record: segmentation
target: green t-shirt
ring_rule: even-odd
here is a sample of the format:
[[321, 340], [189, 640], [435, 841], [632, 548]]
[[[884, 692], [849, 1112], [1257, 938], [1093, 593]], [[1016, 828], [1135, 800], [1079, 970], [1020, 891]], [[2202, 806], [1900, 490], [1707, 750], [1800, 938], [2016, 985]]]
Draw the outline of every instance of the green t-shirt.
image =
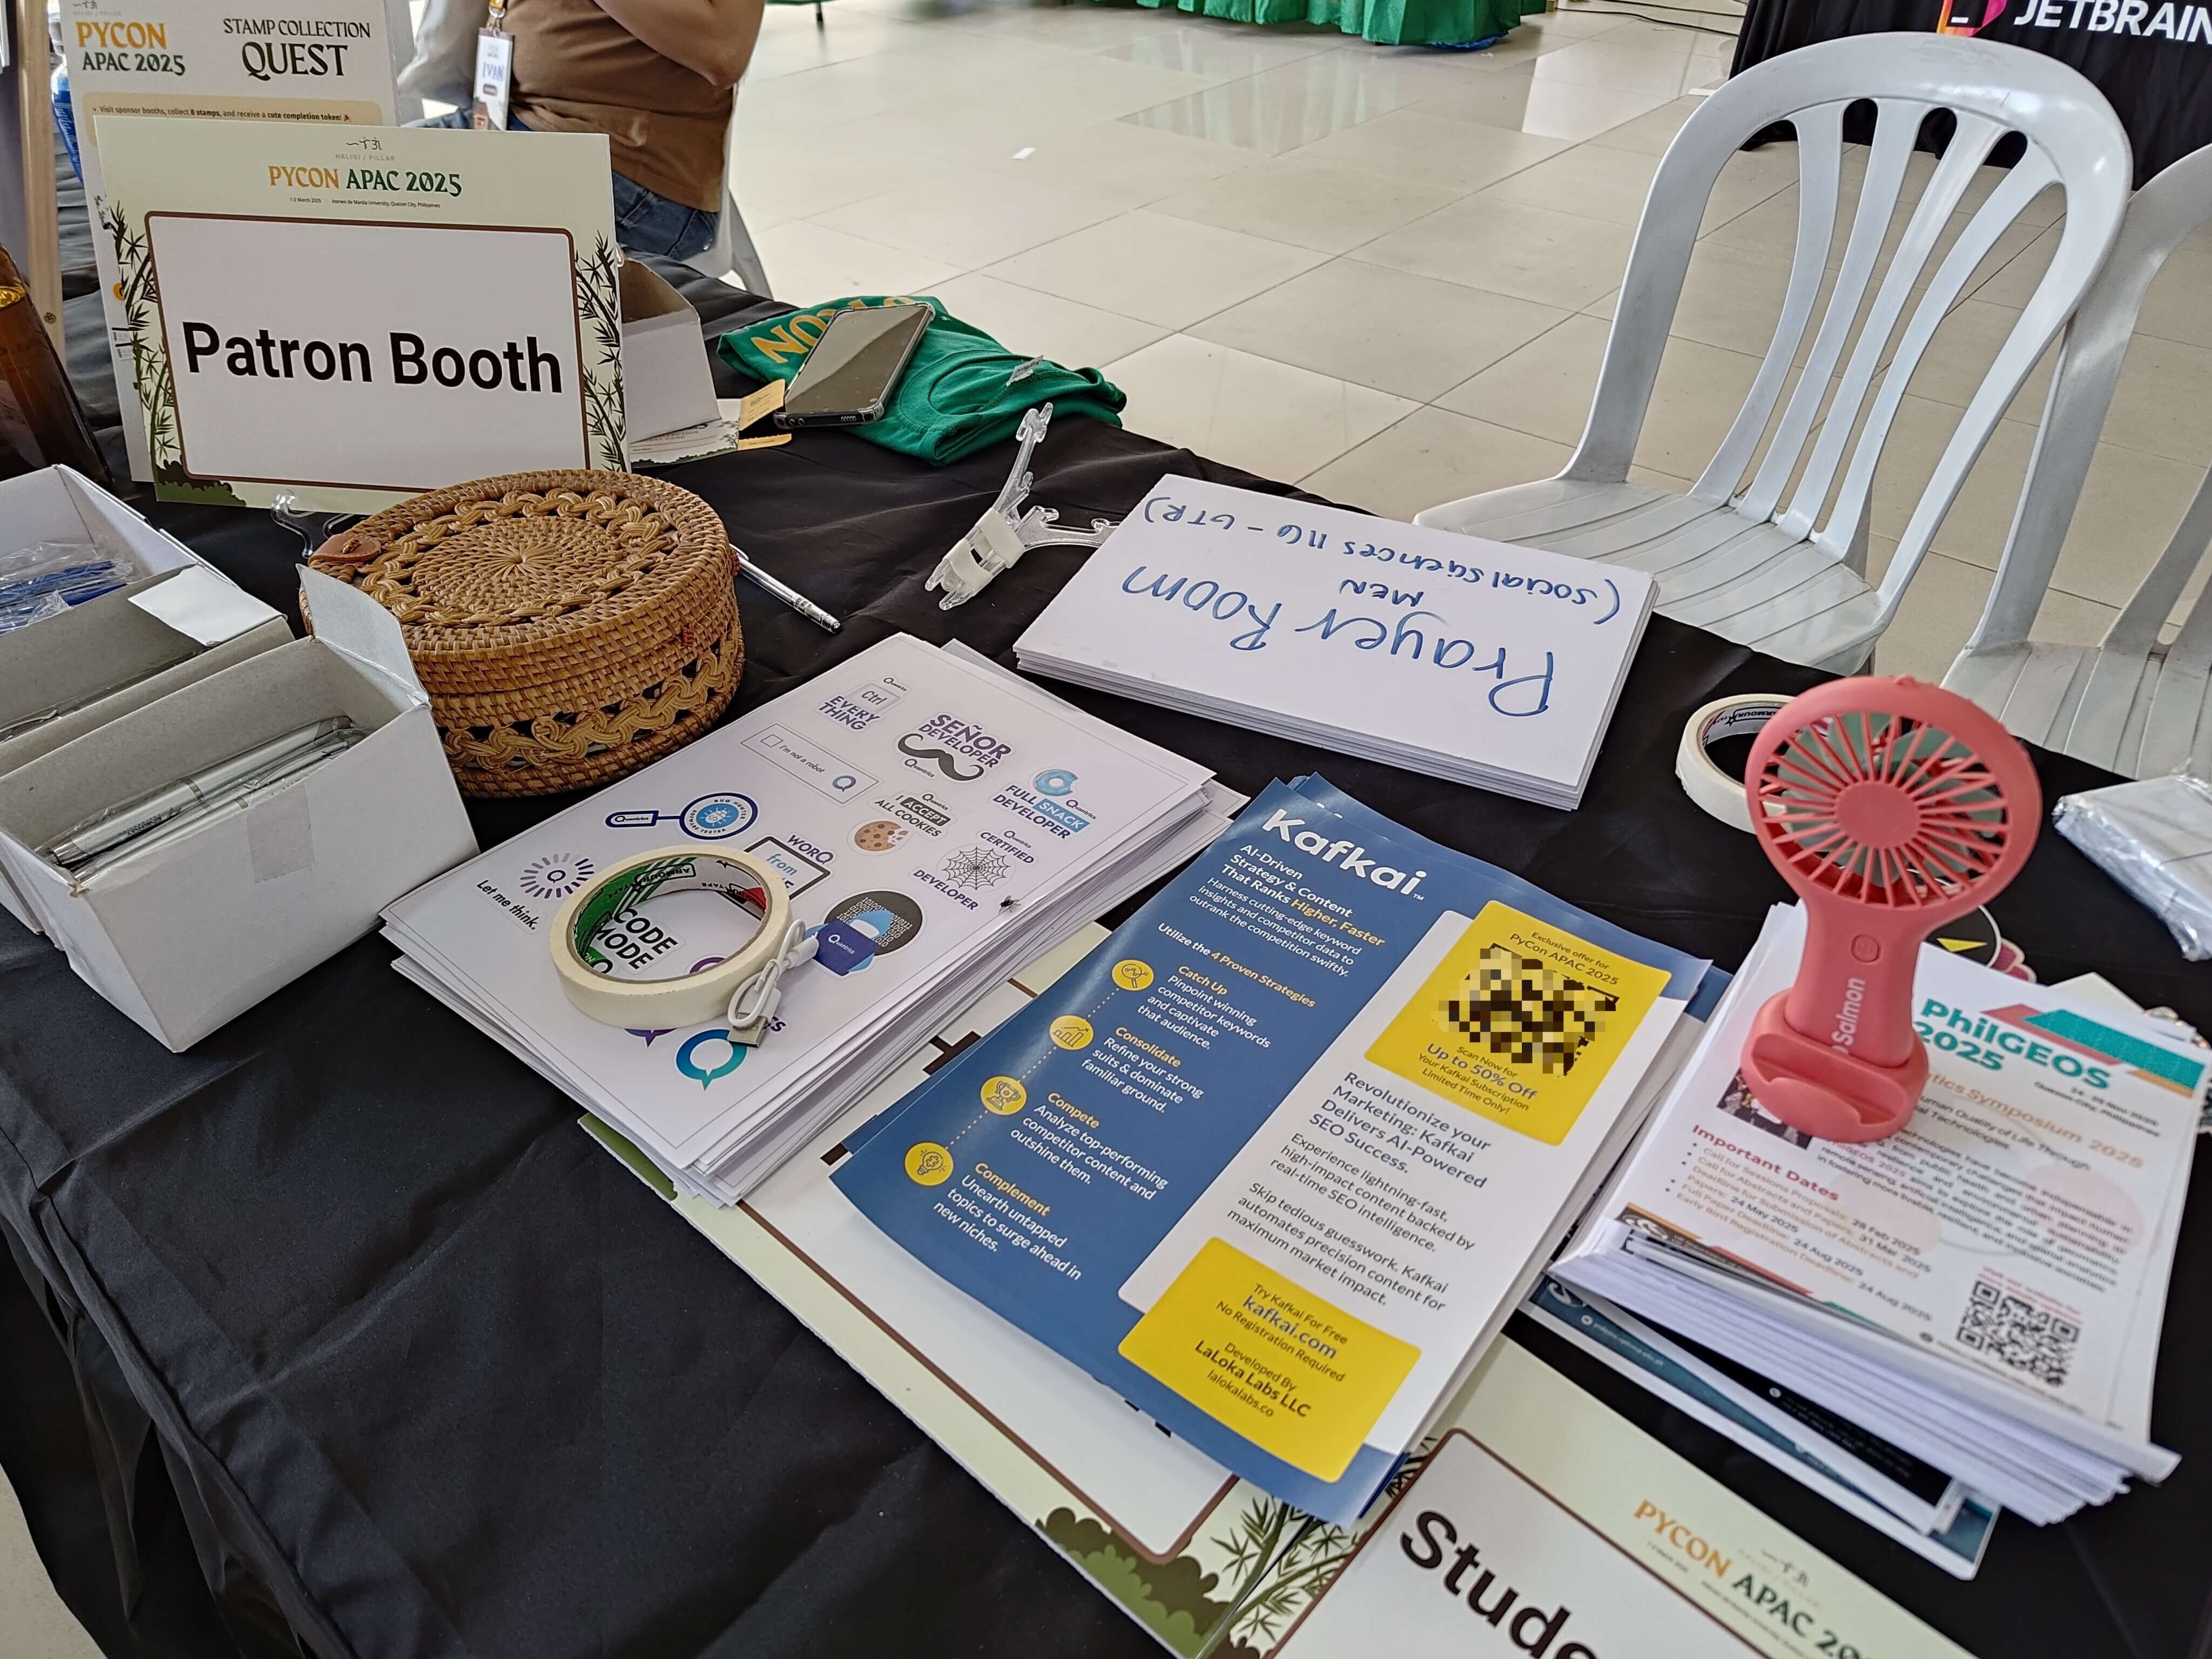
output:
[[[1044, 359], [1013, 379], [1030, 358], [1010, 350], [988, 334], [951, 315], [939, 301], [926, 299], [937, 311], [878, 421], [849, 428], [861, 437], [939, 465], [951, 463], [1012, 435], [1024, 412], [1047, 400], [1054, 404], [1054, 422], [1080, 414], [1117, 425], [1127, 396], [1094, 368], [1072, 369]], [[726, 333], [720, 341], [720, 354], [732, 365], [757, 380], [790, 379], [837, 310], [904, 302], [893, 297], [867, 296], [841, 299]]]

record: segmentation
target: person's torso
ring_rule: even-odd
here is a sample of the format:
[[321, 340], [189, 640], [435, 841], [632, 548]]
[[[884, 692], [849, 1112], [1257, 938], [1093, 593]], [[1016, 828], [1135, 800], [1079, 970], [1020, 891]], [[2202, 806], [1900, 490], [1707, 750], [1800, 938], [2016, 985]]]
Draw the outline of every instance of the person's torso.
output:
[[512, 104], [516, 118], [532, 128], [605, 132], [612, 142], [614, 167], [655, 192], [708, 210], [720, 204], [725, 140], [733, 94], [652, 49], [591, 0], [508, 0], [505, 20], [514, 38]]

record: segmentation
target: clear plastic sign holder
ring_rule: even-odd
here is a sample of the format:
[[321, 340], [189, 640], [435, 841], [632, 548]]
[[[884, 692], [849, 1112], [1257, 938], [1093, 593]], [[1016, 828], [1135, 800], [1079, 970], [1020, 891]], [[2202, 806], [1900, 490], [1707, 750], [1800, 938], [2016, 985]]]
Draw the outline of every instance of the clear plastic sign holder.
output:
[[1048, 545], [1098, 546], [1117, 526], [1119, 521], [1097, 517], [1087, 530], [1059, 526], [1057, 510], [1036, 505], [1022, 508], [1034, 482], [1030, 464], [1032, 454], [1048, 428], [1054, 407], [1048, 401], [1025, 412], [1018, 428], [1018, 452], [1007, 481], [991, 506], [939, 563], [925, 584], [925, 591], [941, 591], [940, 609], [948, 611], [970, 600], [1033, 548]]

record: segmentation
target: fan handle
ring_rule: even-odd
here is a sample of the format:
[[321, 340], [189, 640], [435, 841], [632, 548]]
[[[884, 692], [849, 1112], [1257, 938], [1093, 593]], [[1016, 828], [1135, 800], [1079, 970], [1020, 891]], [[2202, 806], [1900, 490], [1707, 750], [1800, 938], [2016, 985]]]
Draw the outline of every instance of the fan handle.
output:
[[1930, 1066], [1911, 1018], [1913, 978], [1925, 916], [1911, 910], [1884, 915], [1823, 893], [1809, 892], [1805, 896], [1806, 935], [1796, 981], [1761, 1006], [1742, 1052], [1741, 1069], [1754, 1097], [1784, 1122], [1823, 1139], [1858, 1143], [1884, 1138], [1899, 1130], [1914, 1111]]
[[1796, 981], [1786, 994], [1789, 1023], [1796, 1031], [1842, 1054], [1881, 1069], [1897, 1066], [1909, 1060], [1921, 1046], [1910, 1018], [1918, 942], [1931, 925], [1925, 914], [1911, 910], [1883, 916], [1861, 907], [1811, 894], [1803, 902], [1808, 918], [1805, 943]]

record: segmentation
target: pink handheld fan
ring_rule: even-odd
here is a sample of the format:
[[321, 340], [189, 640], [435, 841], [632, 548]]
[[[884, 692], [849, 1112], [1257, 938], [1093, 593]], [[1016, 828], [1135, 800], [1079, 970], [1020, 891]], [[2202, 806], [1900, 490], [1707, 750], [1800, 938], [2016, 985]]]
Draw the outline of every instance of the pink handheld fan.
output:
[[1896, 1133], [1911, 1115], [1928, 1073], [1928, 1057], [1911, 1018], [1917, 949], [1933, 928], [1986, 902], [2012, 879], [2027, 859], [2041, 823], [2040, 787], [2026, 750], [1995, 719], [1961, 696], [1905, 677], [1842, 678], [1799, 696], [1776, 713], [1755, 738], [1745, 775], [1752, 828], [1771, 860], [1804, 902], [1808, 933], [1796, 983], [1760, 1008], [1743, 1049], [1741, 1071], [1757, 1100], [1782, 1121], [1820, 1139], [1868, 1142]]

